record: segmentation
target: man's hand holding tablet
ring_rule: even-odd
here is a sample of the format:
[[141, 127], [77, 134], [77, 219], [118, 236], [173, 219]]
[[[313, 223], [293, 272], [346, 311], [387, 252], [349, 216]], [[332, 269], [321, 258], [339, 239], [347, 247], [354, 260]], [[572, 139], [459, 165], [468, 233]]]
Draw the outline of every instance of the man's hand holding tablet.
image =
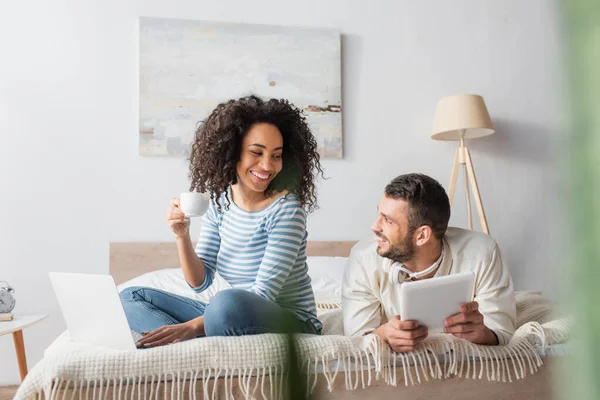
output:
[[484, 316], [479, 311], [477, 301], [473, 301], [460, 306], [460, 312], [444, 320], [444, 332], [449, 333], [457, 337], [465, 339], [475, 344], [494, 345], [498, 345], [498, 339], [494, 332], [484, 325]]
[[398, 352], [406, 352], [413, 351], [416, 345], [422, 342], [428, 336], [428, 330], [426, 326], [419, 325], [417, 321], [402, 321], [399, 316], [395, 316], [386, 323], [382, 325], [373, 332], [379, 336], [384, 341], [389, 344], [393, 351]]

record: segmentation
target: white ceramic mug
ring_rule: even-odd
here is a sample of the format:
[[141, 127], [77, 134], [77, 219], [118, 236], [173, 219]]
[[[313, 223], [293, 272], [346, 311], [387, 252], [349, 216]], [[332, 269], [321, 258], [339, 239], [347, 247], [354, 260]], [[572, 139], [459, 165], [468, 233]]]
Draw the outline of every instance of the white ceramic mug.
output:
[[203, 215], [207, 210], [209, 206], [210, 202], [210, 197], [207, 193], [191, 192], [185, 192], [180, 194], [180, 208], [184, 213], [188, 217], [198, 217]]

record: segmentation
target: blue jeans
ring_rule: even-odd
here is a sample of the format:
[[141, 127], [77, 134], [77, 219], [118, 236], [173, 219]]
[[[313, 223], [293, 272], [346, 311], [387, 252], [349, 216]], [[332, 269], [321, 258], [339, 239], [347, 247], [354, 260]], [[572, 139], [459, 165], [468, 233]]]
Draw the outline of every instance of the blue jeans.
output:
[[221, 291], [214, 296], [208, 304], [196, 300], [155, 289], [143, 287], [131, 287], [125, 289], [119, 294], [131, 329], [137, 332], [152, 331], [162, 326], [187, 322], [200, 316], [204, 316], [205, 336], [232, 336], [251, 335], [265, 333], [301, 333], [320, 334], [310, 321], [301, 321], [290, 311], [281, 307], [276, 303], [262, 297], [252, 292], [241, 289], [232, 289]]

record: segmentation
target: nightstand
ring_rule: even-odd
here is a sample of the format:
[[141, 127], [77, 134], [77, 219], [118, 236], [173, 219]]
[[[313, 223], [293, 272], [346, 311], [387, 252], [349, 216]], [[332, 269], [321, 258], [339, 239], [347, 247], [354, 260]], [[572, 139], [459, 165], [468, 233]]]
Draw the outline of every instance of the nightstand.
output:
[[12, 321], [0, 321], [0, 336], [12, 333], [17, 357], [21, 380], [23, 381], [27, 373], [27, 365], [25, 349], [22, 330], [45, 319], [48, 315], [21, 315], [17, 314]]

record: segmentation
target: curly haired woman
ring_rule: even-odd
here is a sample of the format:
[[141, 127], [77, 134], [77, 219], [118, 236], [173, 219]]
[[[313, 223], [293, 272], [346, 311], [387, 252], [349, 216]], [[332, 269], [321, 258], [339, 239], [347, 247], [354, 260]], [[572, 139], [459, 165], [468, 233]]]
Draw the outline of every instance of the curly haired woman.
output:
[[315, 181], [319, 173], [323, 175], [315, 140], [300, 110], [285, 100], [262, 100], [254, 95], [220, 104], [197, 130], [190, 157], [191, 189], [211, 194], [211, 203], [204, 217], [200, 238], [194, 248], [189, 235], [189, 221], [180, 209], [178, 199], [173, 199], [167, 214], [168, 223], [174, 233], [185, 279], [194, 291], [202, 292], [210, 286], [217, 271], [233, 288], [218, 292], [208, 304], [155, 289], [136, 287], [125, 289], [121, 296], [131, 329], [144, 335], [138, 346], [152, 347], [203, 336], [234, 336], [267, 333], [304, 333], [319, 334], [322, 327], [317, 317], [314, 297], [306, 263], [306, 214], [317, 208]]

